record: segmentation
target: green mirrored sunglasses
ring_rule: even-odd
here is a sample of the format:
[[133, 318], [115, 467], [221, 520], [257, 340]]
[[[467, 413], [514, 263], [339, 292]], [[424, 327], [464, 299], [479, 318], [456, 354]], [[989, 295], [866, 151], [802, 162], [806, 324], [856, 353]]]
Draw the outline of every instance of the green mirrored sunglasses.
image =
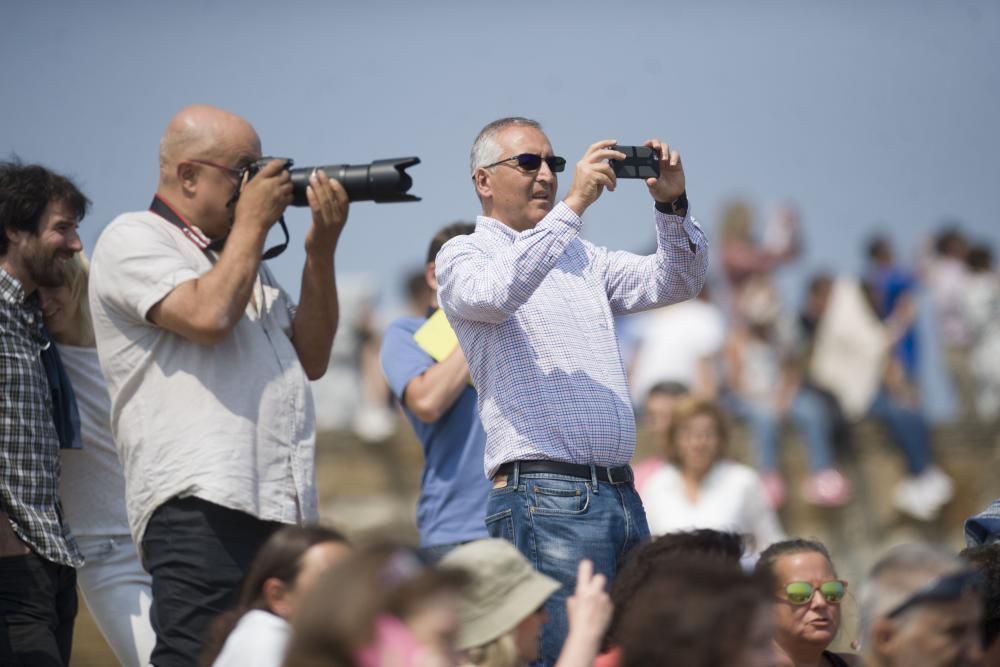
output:
[[[808, 603], [812, 598], [816, 588], [811, 582], [800, 581], [787, 584], [784, 589], [785, 599], [793, 604], [800, 605]], [[832, 580], [820, 583], [818, 589], [827, 602], [831, 604], [838, 604], [842, 601], [846, 594], [847, 582], [840, 580]]]

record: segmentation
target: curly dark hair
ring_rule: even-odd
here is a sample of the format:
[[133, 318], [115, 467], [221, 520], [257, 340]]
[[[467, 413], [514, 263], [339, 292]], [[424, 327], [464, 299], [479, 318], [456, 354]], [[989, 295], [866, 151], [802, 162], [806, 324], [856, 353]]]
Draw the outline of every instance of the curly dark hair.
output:
[[40, 219], [46, 208], [53, 201], [63, 202], [82, 221], [91, 203], [70, 179], [37, 164], [26, 165], [15, 159], [0, 162], [0, 256], [7, 255], [9, 243], [6, 232], [9, 229], [28, 232], [33, 235], [38, 235]]
[[710, 667], [740, 664], [748, 645], [754, 620], [770, 598], [771, 584], [769, 576], [764, 572], [745, 573], [734, 563], [718, 559], [686, 559], [673, 561], [670, 573], [662, 573], [649, 580], [636, 595], [623, 617], [619, 634], [622, 653], [622, 667], [637, 667], [649, 665], [683, 665], [687, 667]]
[[984, 646], [989, 648], [1000, 636], [1000, 544], [995, 543], [966, 548], [960, 555], [982, 574], [983, 584], [983, 591], [984, 611], [982, 627]]
[[739, 569], [739, 562], [744, 550], [743, 538], [739, 534], [706, 529], [700, 529], [684, 532], [668, 533], [634, 548], [611, 585], [610, 596], [614, 605], [614, 613], [605, 638], [605, 648], [619, 644], [618, 632], [624, 615], [637, 593], [648, 585], [649, 581], [659, 575], [672, 572], [677, 561], [689, 558], [703, 558], [722, 563], [732, 569]]

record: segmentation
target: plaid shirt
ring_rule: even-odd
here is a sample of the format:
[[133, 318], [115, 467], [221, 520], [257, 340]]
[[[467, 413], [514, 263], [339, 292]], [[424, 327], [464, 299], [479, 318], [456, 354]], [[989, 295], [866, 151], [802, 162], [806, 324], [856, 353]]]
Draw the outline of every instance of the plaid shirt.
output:
[[485, 465], [487, 476], [492, 476], [500, 465], [509, 461], [539, 459], [610, 466], [628, 464], [635, 447], [635, 424], [625, 373], [615, 334], [614, 317], [688, 299], [702, 289], [707, 269], [707, 239], [694, 219], [655, 213], [658, 251], [649, 257], [601, 248], [579, 238], [582, 221], [565, 203], [559, 203], [536, 227], [519, 233], [495, 219], [479, 216], [474, 234], [453, 238], [435, 258], [440, 302], [459, 338], [479, 394], [480, 415], [487, 434]]
[[0, 408], [0, 509], [7, 514], [14, 532], [38, 555], [53, 562], [74, 567], [82, 565], [84, 560], [64, 520], [58, 493], [60, 472], [59, 451], [60, 444], [53, 419], [50, 387], [40, 356], [41, 350], [49, 344], [42, 328], [42, 317], [37, 293], [26, 295], [19, 281], [0, 268]]

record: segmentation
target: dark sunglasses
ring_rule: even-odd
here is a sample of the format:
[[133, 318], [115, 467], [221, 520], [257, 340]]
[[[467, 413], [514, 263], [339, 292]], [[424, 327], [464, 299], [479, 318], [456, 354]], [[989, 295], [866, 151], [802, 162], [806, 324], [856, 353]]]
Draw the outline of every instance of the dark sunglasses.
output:
[[[794, 605], [803, 605], [809, 603], [818, 588], [809, 582], [800, 581], [788, 583], [784, 588], [785, 599]], [[827, 602], [831, 604], [838, 604], [842, 601], [846, 594], [847, 582], [840, 580], [832, 580], [820, 583], [818, 589]]]
[[915, 605], [927, 602], [958, 600], [967, 590], [980, 591], [982, 580], [978, 572], [971, 570], [964, 570], [953, 574], [940, 577], [911, 595], [887, 614], [888, 618], [896, 617]]
[[518, 155], [503, 159], [484, 167], [488, 169], [501, 164], [512, 161], [516, 161], [519, 168], [529, 172], [539, 170], [543, 161], [547, 164], [550, 170], [555, 173], [562, 172], [566, 166], [566, 161], [563, 157], [554, 156], [542, 157], [541, 155], [529, 153], [523, 153]]

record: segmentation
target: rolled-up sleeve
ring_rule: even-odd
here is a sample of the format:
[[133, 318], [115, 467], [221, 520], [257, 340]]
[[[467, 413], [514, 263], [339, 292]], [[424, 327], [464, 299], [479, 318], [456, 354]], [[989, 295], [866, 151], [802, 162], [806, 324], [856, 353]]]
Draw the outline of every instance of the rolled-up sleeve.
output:
[[[496, 251], [485, 251], [472, 236], [459, 236], [446, 243], [435, 259], [436, 276], [439, 286], [439, 302], [448, 317], [499, 324], [504, 321], [529, 299], [555, 265], [569, 243], [578, 236], [582, 221], [568, 206], [560, 202], [535, 228], [521, 233], [511, 232], [511, 244]], [[491, 220], [491, 224], [502, 224]]]

